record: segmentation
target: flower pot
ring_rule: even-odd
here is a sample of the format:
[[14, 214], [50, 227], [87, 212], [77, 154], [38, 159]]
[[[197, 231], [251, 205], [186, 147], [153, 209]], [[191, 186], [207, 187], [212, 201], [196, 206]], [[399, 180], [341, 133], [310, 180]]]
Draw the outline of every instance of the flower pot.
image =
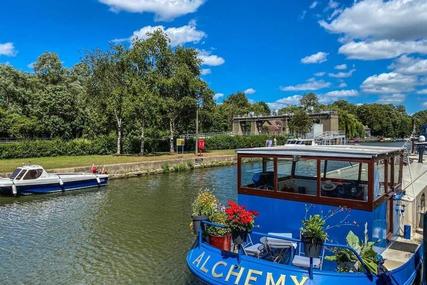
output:
[[302, 237], [302, 241], [304, 245], [304, 250], [305, 256], [310, 257], [317, 258], [320, 256], [323, 246], [323, 244], [324, 242], [318, 239], [305, 237]]
[[209, 244], [216, 248], [217, 248], [223, 251], [230, 251], [231, 247], [231, 236], [228, 234], [224, 236], [221, 236], [209, 235]]
[[236, 245], [240, 245], [246, 242], [249, 232], [244, 230], [235, 230], [237, 231], [232, 231], [232, 235], [233, 243]]
[[[193, 232], [195, 234], [197, 234], [200, 228], [202, 223], [200, 222], [204, 221], [208, 221], [208, 217], [206, 216], [192, 216], [192, 220]], [[205, 224], [204, 227], [202, 229], [204, 232], [205, 228]]]

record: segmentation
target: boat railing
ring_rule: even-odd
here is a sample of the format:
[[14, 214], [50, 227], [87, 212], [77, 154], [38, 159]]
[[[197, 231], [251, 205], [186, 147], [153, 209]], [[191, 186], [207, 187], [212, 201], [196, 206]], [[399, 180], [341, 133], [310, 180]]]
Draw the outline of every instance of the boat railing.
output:
[[[350, 246], [336, 243], [329, 243], [325, 242], [323, 246], [326, 248], [334, 248], [338, 249], [347, 250], [353, 254], [357, 259], [363, 267], [365, 272], [370, 279], [374, 273], [373, 273], [365, 263], [362, 258], [357, 252], [357, 251]], [[296, 243], [301, 247], [303, 243], [301, 239], [281, 236], [254, 231], [249, 234], [253, 235], [263, 237], [278, 239], [291, 242]], [[203, 242], [203, 233], [204, 225], [216, 227], [221, 228], [226, 228], [226, 226], [221, 224], [214, 223], [207, 221], [202, 221], [201, 223], [202, 225], [198, 233], [198, 242], [200, 246]], [[312, 262], [309, 270], [309, 274], [311, 278], [313, 273]], [[242, 251], [238, 251], [236, 255], [246, 255]]]

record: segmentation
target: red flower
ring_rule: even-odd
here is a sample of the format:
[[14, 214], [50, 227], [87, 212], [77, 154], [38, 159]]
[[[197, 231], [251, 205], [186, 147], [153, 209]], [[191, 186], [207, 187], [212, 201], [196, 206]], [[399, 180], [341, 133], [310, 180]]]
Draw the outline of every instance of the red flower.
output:
[[255, 211], [253, 211], [247, 210], [243, 207], [232, 201], [228, 201], [229, 208], [228, 206], [225, 210], [226, 215], [227, 213], [227, 222], [232, 229], [249, 230], [253, 229], [254, 222], [254, 218], [259, 214]]

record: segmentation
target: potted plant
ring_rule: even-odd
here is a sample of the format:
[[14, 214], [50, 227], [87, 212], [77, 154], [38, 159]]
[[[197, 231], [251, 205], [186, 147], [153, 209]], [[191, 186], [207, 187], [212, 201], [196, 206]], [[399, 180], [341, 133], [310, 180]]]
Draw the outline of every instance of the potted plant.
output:
[[205, 189], [200, 191], [197, 196], [192, 205], [192, 226], [194, 234], [198, 233], [202, 221], [207, 221], [209, 216], [211, 216], [216, 210], [218, 206], [218, 201], [214, 194], [210, 190]]
[[227, 216], [224, 211], [218, 210], [212, 214], [209, 218], [210, 221], [217, 224], [223, 225], [226, 227], [207, 226], [206, 230], [208, 234], [209, 239], [209, 243], [213, 246], [221, 250], [230, 251], [231, 247], [231, 240], [230, 229], [225, 225], [227, 220]]
[[322, 249], [323, 245], [327, 238], [327, 234], [324, 228], [325, 224], [325, 220], [319, 215], [312, 215], [307, 219], [303, 221], [303, 226], [301, 230], [302, 241], [304, 245], [304, 252], [307, 257], [315, 257], [313, 258], [319, 257]]
[[[369, 242], [366, 237], [364, 242], [361, 242], [358, 236], [351, 231], [350, 230], [346, 238], [347, 244], [355, 250], [361, 257], [363, 262], [366, 266], [372, 273], [377, 274], [378, 270], [378, 263], [377, 254], [374, 250], [373, 247], [375, 243], [373, 242]], [[330, 261], [335, 261], [337, 264], [337, 271], [342, 272], [348, 272], [363, 271], [364, 269], [362, 265], [355, 255], [349, 250], [345, 249], [336, 249], [333, 256], [327, 256], [326, 259]]]
[[254, 211], [246, 210], [243, 206], [239, 206], [238, 204], [232, 201], [228, 201], [228, 207], [224, 210], [227, 215], [227, 224], [231, 231], [233, 242], [235, 245], [239, 245], [245, 242], [249, 233], [251, 232], [254, 226], [255, 218], [258, 214], [258, 213]]

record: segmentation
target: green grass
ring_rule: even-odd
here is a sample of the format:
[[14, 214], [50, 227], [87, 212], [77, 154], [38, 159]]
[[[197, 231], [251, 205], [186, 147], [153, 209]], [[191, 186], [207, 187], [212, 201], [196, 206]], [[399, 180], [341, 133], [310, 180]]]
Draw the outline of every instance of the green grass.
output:
[[[15, 168], [24, 164], [37, 164], [41, 165], [46, 169], [53, 169], [85, 166], [89, 167], [93, 164], [100, 166], [108, 164], [130, 163], [134, 162], [151, 161], [160, 161], [178, 158], [187, 158], [194, 157], [194, 153], [187, 153], [183, 154], [164, 154], [141, 156], [124, 156], [102, 155], [74, 156], [45, 157], [35, 158], [6, 159], [0, 160], [0, 173], [12, 172]], [[234, 154], [234, 150], [219, 150], [217, 151], [212, 151], [203, 155], [204, 156], [227, 155]]]

